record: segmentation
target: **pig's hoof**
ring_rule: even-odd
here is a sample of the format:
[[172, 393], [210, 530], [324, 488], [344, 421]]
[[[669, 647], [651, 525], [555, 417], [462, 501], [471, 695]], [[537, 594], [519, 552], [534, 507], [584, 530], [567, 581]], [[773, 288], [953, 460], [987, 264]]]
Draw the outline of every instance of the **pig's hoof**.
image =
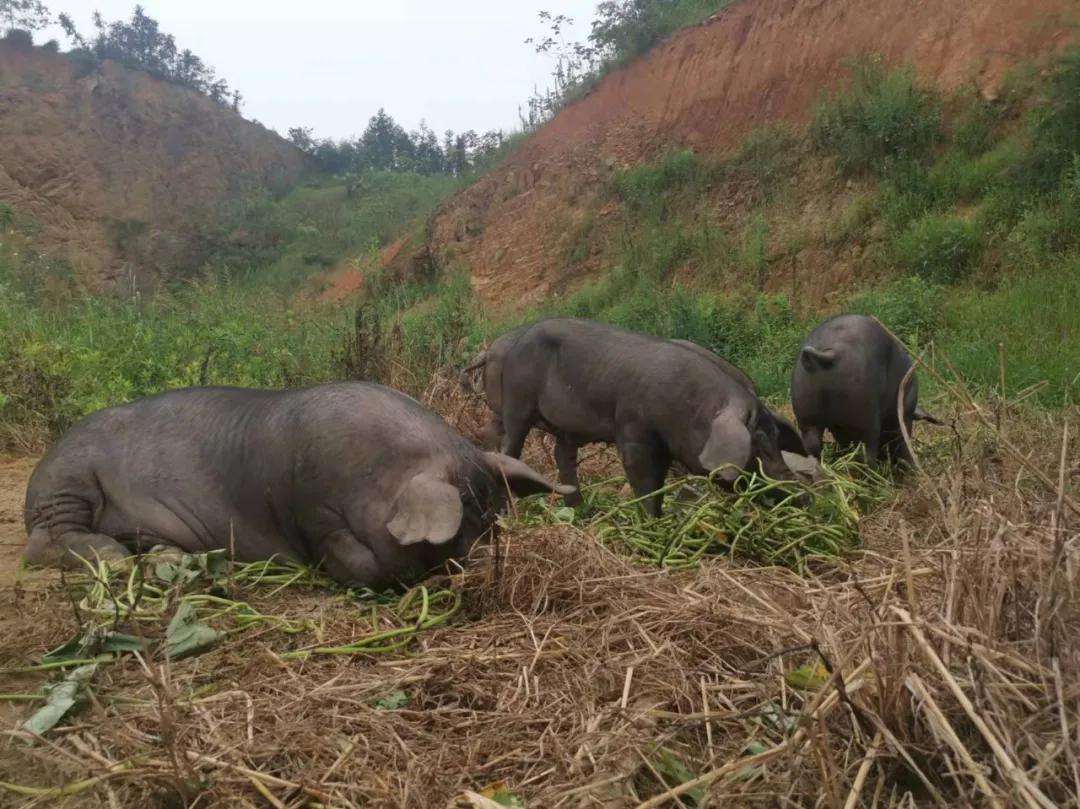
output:
[[184, 552], [174, 546], [159, 544], [152, 547], [147, 555], [148, 560], [155, 563], [162, 562], [168, 562], [172, 563], [179, 562], [184, 555]]

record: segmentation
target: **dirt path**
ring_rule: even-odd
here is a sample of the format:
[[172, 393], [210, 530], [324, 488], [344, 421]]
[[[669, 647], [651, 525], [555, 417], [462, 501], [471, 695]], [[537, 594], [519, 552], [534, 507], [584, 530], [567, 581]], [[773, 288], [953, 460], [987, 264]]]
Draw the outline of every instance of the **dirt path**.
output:
[[[26, 484], [37, 460], [36, 456], [18, 458], [0, 458], [0, 633], [7, 634], [25, 631], [25, 619], [23, 612], [27, 605], [28, 590], [56, 576], [52, 571], [21, 571], [21, 556], [26, 543], [22, 517]], [[26, 716], [29, 709], [27, 703], [0, 701], [0, 728], [9, 729]], [[6, 692], [33, 689], [41, 678], [0, 674], [0, 689]], [[0, 668], [13, 664], [22, 665], [28, 661], [20, 659], [0, 660]]]
[[22, 517], [22, 512], [26, 483], [38, 458], [33, 457], [28, 458], [0, 459], [0, 588], [5, 589], [13, 585], [19, 575], [20, 557], [25, 544], [25, 535]]

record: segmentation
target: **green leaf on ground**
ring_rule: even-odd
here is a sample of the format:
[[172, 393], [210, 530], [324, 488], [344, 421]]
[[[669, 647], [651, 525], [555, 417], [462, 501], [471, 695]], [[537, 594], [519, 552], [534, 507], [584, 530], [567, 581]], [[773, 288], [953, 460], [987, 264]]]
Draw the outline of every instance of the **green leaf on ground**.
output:
[[[683, 784], [694, 779], [696, 776], [682, 760], [670, 751], [665, 749], [660, 749], [654, 757], [652, 763], [669, 788]], [[684, 803], [691, 805], [698, 805], [704, 797], [704, 789], [699, 787], [685, 792], [681, 797]]]
[[182, 602], [168, 625], [164, 642], [164, 654], [170, 659], [177, 659], [206, 651], [221, 638], [222, 634], [208, 625], [199, 621], [196, 610], [190, 603]]
[[410, 699], [409, 695], [404, 691], [398, 690], [380, 698], [371, 703], [372, 707], [381, 710], [394, 710], [402, 708], [409, 703]]
[[42, 658], [42, 663], [55, 662], [78, 659], [83, 656], [82, 651], [87, 640], [83, 634], [79, 634], [74, 637], [62, 645], [45, 653]]
[[803, 689], [818, 689], [828, 681], [829, 673], [822, 663], [819, 661], [813, 665], [806, 664], [786, 673], [785, 680], [792, 687]]
[[88, 684], [95, 672], [98, 664], [94, 663], [78, 667], [70, 672], [64, 680], [45, 687], [46, 703], [23, 724], [21, 728], [37, 735], [42, 735], [51, 729], [73, 708], [85, 699]]
[[102, 640], [100, 647], [100, 652], [105, 653], [115, 653], [143, 651], [145, 647], [145, 641], [139, 638], [129, 634], [114, 632], [108, 632]]
[[798, 727], [798, 718], [784, 711], [782, 707], [776, 703], [771, 701], [762, 706], [761, 713], [761, 722], [772, 729], [784, 734], [792, 732]]
[[46, 653], [42, 658], [42, 662], [48, 663], [92, 657], [104, 653], [117, 653], [141, 651], [145, 648], [145, 642], [130, 634], [93, 629], [83, 634], [77, 635], [62, 645]]

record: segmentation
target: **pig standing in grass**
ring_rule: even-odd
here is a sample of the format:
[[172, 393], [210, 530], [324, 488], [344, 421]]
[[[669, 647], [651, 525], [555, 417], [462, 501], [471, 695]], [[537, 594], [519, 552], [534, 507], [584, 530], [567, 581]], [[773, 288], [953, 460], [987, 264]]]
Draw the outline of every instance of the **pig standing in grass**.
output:
[[[804, 341], [794, 367], [791, 385], [792, 405], [805, 447], [812, 456], [820, 458], [824, 431], [829, 430], [842, 448], [863, 444], [866, 461], [874, 466], [887, 459], [911, 462], [911, 454], [901, 434], [898, 401], [900, 385], [911, 366], [911, 360], [901, 345], [872, 317], [845, 313], [821, 323]], [[917, 408], [918, 384], [913, 372], [905, 390], [902, 411], [904, 425], [910, 437], [914, 420], [941, 423]]]
[[780, 456], [778, 424], [746, 383], [733, 377], [703, 349], [693, 350], [677, 343], [579, 319], [550, 319], [523, 326], [501, 337], [465, 371], [484, 368], [484, 388], [503, 453], [518, 458], [529, 430], [535, 425], [556, 436], [555, 454], [561, 481], [576, 490], [567, 502], [578, 505], [577, 450], [586, 443], [615, 443], [634, 494], [646, 498], [646, 510], [655, 517], [662, 511], [659, 490], [673, 461], [695, 474], [707, 474], [719, 469], [719, 478], [730, 483], [742, 469], [761, 469], [773, 479], [795, 478]]
[[118, 559], [163, 543], [189, 553], [232, 548], [238, 561], [264, 560], [275, 555], [323, 566], [330, 576], [349, 585], [373, 587], [410, 584], [451, 558], [460, 558], [490, 529], [507, 498], [506, 485], [517, 495], [573, 490], [552, 484], [516, 458], [480, 451], [433, 412], [406, 395], [375, 384], [356, 382], [280, 391], [227, 388], [194, 388], [172, 391], [94, 413], [77, 424], [52, 447], [33, 472], [26, 495], [27, 561], [35, 565], [78, 565], [77, 557]]

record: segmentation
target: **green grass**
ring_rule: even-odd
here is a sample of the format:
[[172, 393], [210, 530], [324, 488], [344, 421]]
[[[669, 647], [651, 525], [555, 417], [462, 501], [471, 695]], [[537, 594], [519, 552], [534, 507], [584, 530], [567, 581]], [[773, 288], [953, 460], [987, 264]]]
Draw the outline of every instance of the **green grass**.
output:
[[930, 214], [913, 221], [893, 242], [899, 263], [911, 274], [929, 282], [943, 284], [953, 284], [963, 280], [970, 274], [981, 250], [981, 234], [977, 223], [946, 215]]
[[990, 293], [955, 290], [950, 292], [942, 307], [940, 347], [958, 369], [962, 377], [982, 392], [999, 389], [998, 343], [1003, 345], [1006, 363], [1006, 392], [1015, 395], [1029, 386], [1046, 381], [1047, 385], [1037, 400], [1046, 407], [1059, 407], [1080, 402], [1080, 259], [1075, 259], [1031, 275], [1021, 276]]
[[[140, 302], [86, 297], [78, 287], [72, 265], [33, 252], [34, 223], [7, 206], [0, 213], [0, 447], [35, 446], [90, 411], [169, 388], [203, 384], [279, 387], [316, 383], [359, 374], [349, 348], [355, 335], [355, 313], [334, 305], [314, 309], [297, 305], [297, 291], [314, 273], [383, 245], [398, 236], [460, 185], [454, 178], [388, 173], [370, 173], [349, 183], [304, 184], [280, 199], [265, 194], [237, 202], [219, 225], [221, 248], [201, 278], [177, 283], [169, 291]], [[386, 292], [382, 309], [399, 311], [428, 294], [415, 287]], [[420, 345], [446, 323], [439, 319], [405, 324], [410, 349]], [[130, 223], [117, 223], [114, 237], [127, 240], [138, 228]], [[449, 354], [426, 346], [416, 354], [447, 362]]]
[[848, 303], [846, 309], [851, 312], [875, 316], [889, 327], [902, 341], [916, 349], [926, 346], [937, 333], [941, 321], [942, 289], [917, 277], [907, 277], [889, 285], [855, 295]]
[[916, 82], [913, 71], [907, 68], [887, 71], [879, 59], [871, 57], [851, 62], [852, 85], [848, 93], [821, 100], [818, 104], [810, 130], [811, 138], [818, 148], [833, 155], [842, 171], [851, 174], [868, 171], [885, 172], [891, 161], [899, 159], [925, 159], [941, 136], [940, 104], [934, 94]]
[[[1080, 209], [1080, 171], [1065, 169], [1053, 193], [1036, 194], [1019, 169], [1028, 161], [1035, 135], [1000, 135], [994, 127], [997, 112], [972, 106], [962, 139], [941, 129], [939, 100], [904, 71], [886, 73], [868, 62], [858, 68], [854, 98], [834, 100], [841, 124], [851, 124], [871, 167], [883, 174], [878, 191], [861, 194], [844, 212], [829, 241], [862, 236], [879, 220], [884, 224], [886, 266], [895, 279], [834, 304], [833, 309], [875, 314], [918, 351], [934, 344], [952, 357], [961, 374], [981, 388], [996, 379], [996, 348], [989, 349], [995, 318], [1017, 347], [1017, 362], [1030, 355], [1028, 369], [1006, 380], [1011, 395], [1037, 377], [1050, 382], [1039, 400], [1047, 405], [1062, 401], [1073, 382], [1067, 369], [1077, 367], [1075, 352], [1080, 341], [1062, 309], [1058, 331], [1067, 348], [1060, 350], [1036, 339], [1021, 339], [1024, 324], [1033, 322], [1024, 301], [1052, 294], [1071, 275], [1062, 266], [1075, 249], [1071, 216]], [[478, 312], [464, 283], [450, 279], [423, 289], [412, 287], [407, 303], [385, 303], [386, 290], [367, 305], [400, 332], [396, 341], [401, 363], [422, 370], [472, 353], [479, 345], [520, 322], [544, 316], [586, 317], [649, 334], [689, 339], [720, 353], [749, 373], [765, 397], [778, 402], [787, 398], [791, 366], [801, 340], [826, 313], [797, 312], [787, 297], [758, 292], [769, 270], [770, 208], [760, 207], [739, 232], [726, 231], [708, 218], [710, 186], [728, 179], [753, 179], [763, 186], [786, 173], [798, 145], [795, 134], [772, 127], [752, 134], [731, 157], [717, 158], [684, 150], [665, 153], [657, 161], [617, 173], [611, 187], [621, 206], [621, 226], [607, 254], [608, 271], [574, 293], [512, 316], [487, 319]], [[976, 290], [967, 279], [986, 261], [1001, 261], [1008, 254], [1009, 267], [1028, 266], [1029, 273], [982, 277]], [[672, 272], [686, 265], [703, 282], [691, 289], [672, 284]], [[933, 159], [928, 147], [940, 142], [944, 149]]]
[[84, 297], [61, 307], [40, 306], [9, 282], [11, 259], [0, 255], [0, 425], [0, 444], [32, 446], [68, 427], [77, 418], [96, 409], [171, 388], [201, 384], [225, 384], [264, 387], [289, 386], [331, 380], [339, 375], [339, 356], [349, 324], [348, 313], [334, 310], [304, 311], [295, 309], [290, 297], [270, 289], [223, 279], [191, 282], [175, 293], [161, 295], [142, 304]]
[[361, 253], [372, 246], [382, 246], [401, 234], [411, 223], [428, 215], [438, 203], [460, 187], [460, 180], [442, 175], [428, 176], [394, 172], [368, 172], [346, 184], [339, 182], [303, 185], [279, 199], [266, 194], [246, 199], [235, 205], [221, 225], [226, 235], [223, 248], [213, 263], [214, 268], [239, 277], [258, 277], [261, 282], [294, 288], [306, 281], [312, 273], [334, 265], [344, 257]]
[[629, 211], [658, 218], [666, 212], [668, 199], [666, 195], [677, 191], [684, 195], [692, 192], [708, 173], [699, 157], [690, 149], [667, 152], [655, 163], [641, 165], [619, 172], [613, 180], [614, 190]]

